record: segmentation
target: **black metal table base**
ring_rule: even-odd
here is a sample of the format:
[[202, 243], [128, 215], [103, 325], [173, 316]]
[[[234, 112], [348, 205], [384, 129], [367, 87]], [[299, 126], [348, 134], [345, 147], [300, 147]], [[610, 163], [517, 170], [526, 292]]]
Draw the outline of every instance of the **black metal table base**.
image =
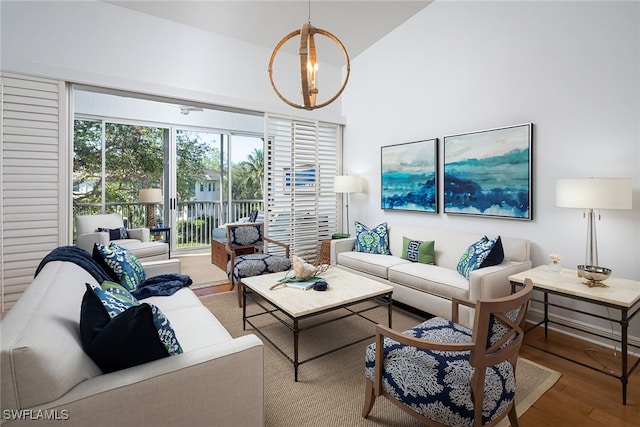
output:
[[[555, 291], [534, 286], [534, 290], [543, 292], [543, 300], [531, 298], [531, 302], [541, 302], [544, 306], [544, 318], [539, 322], [526, 329], [525, 333], [544, 324], [545, 339], [548, 337], [549, 324], [555, 324], [603, 338], [621, 345], [621, 373], [617, 374], [611, 370], [607, 370], [603, 368], [598, 368], [542, 347], [524, 342], [524, 344], [536, 349], [620, 380], [622, 385], [622, 401], [625, 406], [627, 402], [627, 388], [629, 377], [640, 364], [640, 357], [630, 366], [628, 358], [629, 354], [629, 347], [640, 348], [639, 346], [629, 343], [628, 338], [629, 323], [640, 311], [640, 307], [626, 307]], [[620, 337], [616, 340], [612, 336], [608, 336], [569, 325], [549, 319], [549, 307], [555, 307], [620, 324]], [[594, 313], [588, 312], [549, 302], [549, 294], [577, 300], [617, 310], [621, 313], [618, 318], [611, 316], [602, 316]], [[511, 282], [511, 290], [515, 293], [515, 287], [523, 284], [516, 282]]]
[[[301, 332], [353, 316], [358, 316], [376, 325], [378, 322], [364, 315], [366, 312], [386, 306], [388, 311], [388, 326], [392, 328], [392, 292], [344, 304], [299, 317], [294, 317], [281, 310], [271, 302], [255, 294], [247, 286], [243, 286], [243, 330], [246, 330], [246, 324], [250, 325], [258, 334], [268, 342], [294, 366], [294, 380], [298, 382], [298, 367], [303, 364], [354, 345], [374, 337], [376, 335], [369, 335], [357, 340], [326, 351], [303, 360], [299, 360], [299, 336]], [[259, 328], [251, 319], [269, 314], [290, 330], [293, 335], [293, 358], [288, 354]], [[307, 325], [301, 326], [301, 321], [330, 312], [335, 312], [345, 309], [347, 313], [336, 317]], [[247, 298], [251, 298], [263, 311], [253, 314], [247, 315]], [[352, 307], [369, 301], [376, 302], [376, 304], [354, 310]], [[288, 320], [282, 318], [279, 314], [284, 315]]]

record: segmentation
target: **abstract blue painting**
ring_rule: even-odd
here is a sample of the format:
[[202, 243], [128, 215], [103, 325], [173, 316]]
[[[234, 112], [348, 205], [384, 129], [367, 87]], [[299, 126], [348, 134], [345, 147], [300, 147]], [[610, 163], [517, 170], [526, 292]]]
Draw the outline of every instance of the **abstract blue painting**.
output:
[[420, 211], [427, 212], [438, 212], [437, 202], [438, 198], [437, 183], [437, 138], [426, 140], [381, 147], [381, 209]]
[[448, 136], [444, 137], [444, 213], [464, 214], [516, 219], [531, 220], [532, 178], [531, 155], [532, 123], [475, 132]]

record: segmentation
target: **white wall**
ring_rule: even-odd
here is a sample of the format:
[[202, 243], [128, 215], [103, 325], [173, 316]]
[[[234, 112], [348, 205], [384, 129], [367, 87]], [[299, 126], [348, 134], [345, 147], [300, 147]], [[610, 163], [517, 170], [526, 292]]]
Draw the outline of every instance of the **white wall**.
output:
[[[640, 66], [640, 2], [446, 2], [437, 0], [353, 61], [349, 90], [343, 96], [343, 111], [348, 120], [344, 135], [344, 166], [347, 173], [365, 176], [368, 188], [365, 193], [352, 195], [350, 199], [350, 218], [372, 226], [381, 222], [404, 223], [521, 237], [531, 239], [533, 265], [547, 264], [550, 252], [561, 253], [568, 268], [584, 263], [587, 224], [579, 210], [555, 208], [555, 181], [560, 178], [605, 177], [631, 177], [633, 187], [633, 210], [603, 211], [598, 226], [599, 264], [613, 269], [613, 275], [640, 280]], [[380, 210], [380, 146], [522, 123], [534, 122], [533, 159], [533, 221], [524, 221]], [[633, 334], [640, 337], [640, 325], [636, 323]], [[440, 166], [444, 155], [440, 139]]]
[[[338, 101], [322, 109], [310, 112], [289, 107], [280, 100], [271, 87], [267, 71], [271, 50], [252, 44], [211, 33], [98, 1], [4, 1], [0, 2], [1, 18], [1, 68], [5, 71], [58, 79], [72, 82], [170, 97], [250, 110], [283, 114], [338, 123], [344, 122]], [[297, 55], [278, 53], [278, 64], [289, 62], [291, 66], [278, 68], [292, 71], [287, 75], [278, 75], [277, 85], [283, 94], [299, 93], [299, 60]], [[322, 76], [330, 81], [341, 81], [342, 77], [340, 67], [320, 63]], [[291, 28], [282, 30], [282, 36], [290, 32]]]

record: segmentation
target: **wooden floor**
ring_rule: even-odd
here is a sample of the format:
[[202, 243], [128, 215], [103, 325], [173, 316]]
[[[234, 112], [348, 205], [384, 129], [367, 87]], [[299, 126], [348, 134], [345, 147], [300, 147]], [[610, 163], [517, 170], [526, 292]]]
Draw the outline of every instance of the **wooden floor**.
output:
[[[620, 380], [536, 349], [524, 344], [520, 352], [521, 356], [562, 373], [557, 383], [538, 400], [534, 404], [530, 409], [518, 419], [521, 427], [558, 426], [578, 426], [582, 427], [599, 426], [605, 427], [624, 426], [640, 426], [640, 372], [636, 369], [629, 380], [627, 391], [627, 405], [622, 405], [622, 388]], [[588, 342], [550, 331], [548, 339], [544, 338], [544, 329], [540, 327], [526, 333], [525, 342], [556, 352], [604, 370], [620, 371], [619, 349], [615, 356], [613, 349], [597, 346]]]
[[[622, 405], [622, 389], [620, 380], [536, 349], [528, 345], [522, 345], [520, 356], [562, 373], [561, 377], [555, 385], [534, 403], [532, 407], [519, 417], [520, 427], [564, 426], [597, 427], [640, 426], [640, 369], [636, 369], [629, 380], [627, 391], [627, 405]], [[528, 332], [524, 342], [561, 353], [566, 356], [605, 370], [613, 370], [619, 372], [620, 361], [618, 352], [615, 356], [613, 349], [597, 346], [591, 343], [552, 331], [549, 332], [549, 337], [545, 340], [543, 327]], [[229, 284], [195, 290], [201, 296], [230, 290]]]

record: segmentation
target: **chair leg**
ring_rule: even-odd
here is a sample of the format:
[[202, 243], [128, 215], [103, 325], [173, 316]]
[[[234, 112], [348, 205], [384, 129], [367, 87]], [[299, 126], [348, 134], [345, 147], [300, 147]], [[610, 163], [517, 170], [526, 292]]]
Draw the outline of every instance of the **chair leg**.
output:
[[238, 302], [239, 307], [242, 307], [242, 286], [243, 288], [242, 282], [240, 279], [237, 284], [237, 288]]
[[519, 427], [517, 414], [516, 411], [515, 403], [514, 401], [513, 405], [508, 414], [508, 419], [509, 417], [511, 427]]
[[366, 378], [365, 385], [365, 400], [362, 411], [362, 417], [365, 418], [367, 417], [372, 409], [375, 402], [376, 397], [373, 391], [373, 382]]

